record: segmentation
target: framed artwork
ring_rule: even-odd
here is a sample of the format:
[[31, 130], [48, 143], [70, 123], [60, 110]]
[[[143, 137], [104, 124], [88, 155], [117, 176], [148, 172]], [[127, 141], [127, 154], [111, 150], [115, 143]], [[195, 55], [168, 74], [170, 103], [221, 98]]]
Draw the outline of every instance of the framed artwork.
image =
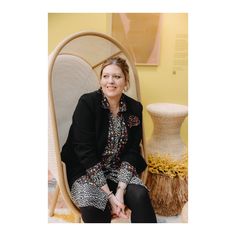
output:
[[161, 13], [113, 13], [111, 21], [111, 35], [127, 48], [133, 56], [135, 60], [135, 65], [159, 65], [160, 51], [160, 31]]

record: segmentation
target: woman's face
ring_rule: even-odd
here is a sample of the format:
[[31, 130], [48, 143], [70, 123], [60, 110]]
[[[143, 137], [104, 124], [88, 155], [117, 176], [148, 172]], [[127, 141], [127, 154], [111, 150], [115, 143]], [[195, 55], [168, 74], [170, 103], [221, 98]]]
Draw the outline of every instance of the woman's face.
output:
[[100, 80], [100, 84], [103, 92], [107, 98], [115, 98], [119, 99], [123, 91], [126, 84], [125, 76], [119, 66], [112, 64], [107, 66], [103, 69], [102, 75]]

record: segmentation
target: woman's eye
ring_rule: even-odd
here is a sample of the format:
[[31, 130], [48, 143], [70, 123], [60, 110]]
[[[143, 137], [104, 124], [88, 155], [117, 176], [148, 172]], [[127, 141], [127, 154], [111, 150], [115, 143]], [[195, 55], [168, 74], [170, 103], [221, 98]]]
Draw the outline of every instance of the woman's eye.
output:
[[120, 79], [122, 77], [118, 75], [115, 75], [114, 78], [116, 79]]
[[102, 76], [102, 78], [106, 79], [110, 79], [108, 78], [112, 77], [112, 79], [119, 80], [121, 77], [121, 75], [106, 75], [106, 74]]

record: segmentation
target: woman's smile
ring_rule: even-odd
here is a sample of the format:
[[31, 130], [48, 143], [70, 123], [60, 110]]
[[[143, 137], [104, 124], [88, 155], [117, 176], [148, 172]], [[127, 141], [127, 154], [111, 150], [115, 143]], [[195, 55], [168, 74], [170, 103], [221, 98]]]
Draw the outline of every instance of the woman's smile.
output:
[[116, 99], [117, 101], [118, 102], [126, 85], [125, 76], [122, 71], [117, 65], [112, 64], [107, 66], [103, 69], [103, 72], [100, 80], [100, 84], [103, 91], [103, 92], [108, 99]]

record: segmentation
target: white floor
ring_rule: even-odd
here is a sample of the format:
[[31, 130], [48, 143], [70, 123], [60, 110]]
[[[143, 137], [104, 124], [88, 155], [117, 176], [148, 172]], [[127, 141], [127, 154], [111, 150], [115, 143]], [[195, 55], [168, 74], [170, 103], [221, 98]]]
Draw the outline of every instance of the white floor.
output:
[[[187, 223], [186, 215], [185, 217], [181, 214], [182, 215], [168, 217], [157, 215], [156, 214], [157, 219], [157, 223]], [[69, 223], [69, 222], [53, 217], [48, 217], [48, 223]], [[111, 222], [113, 223], [130, 223], [130, 221], [125, 219], [116, 219]], [[59, 214], [69, 214], [68, 209], [56, 209], [56, 213]]]

